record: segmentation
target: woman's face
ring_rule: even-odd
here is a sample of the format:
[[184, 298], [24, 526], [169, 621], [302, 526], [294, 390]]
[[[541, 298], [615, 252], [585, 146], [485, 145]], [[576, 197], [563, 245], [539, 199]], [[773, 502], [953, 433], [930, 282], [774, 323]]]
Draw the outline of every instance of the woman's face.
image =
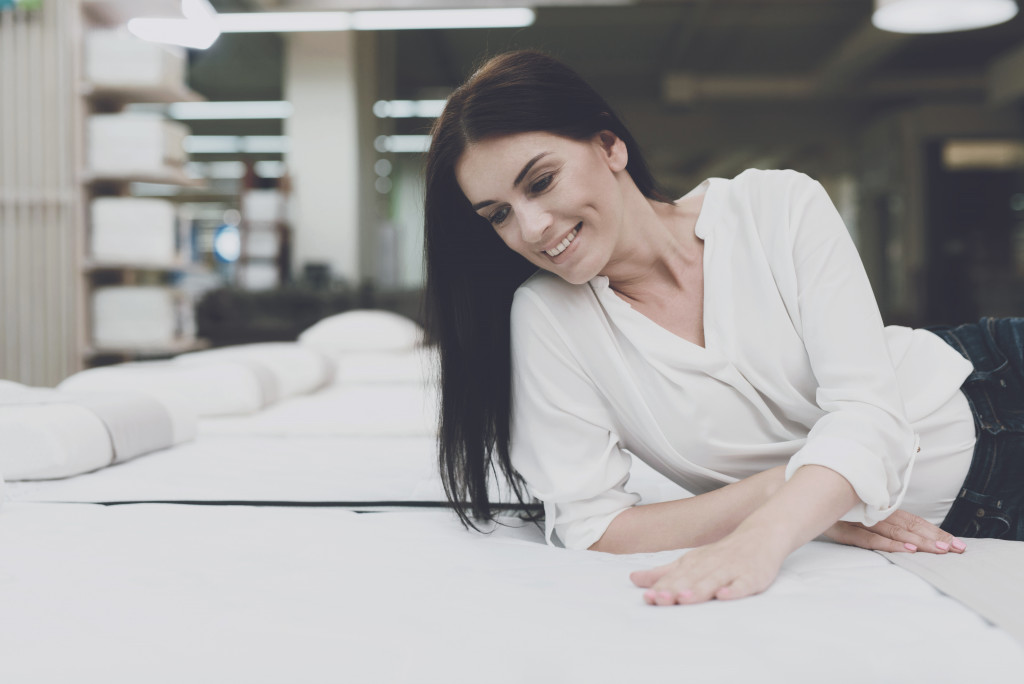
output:
[[621, 185], [627, 158], [625, 144], [613, 133], [603, 132], [586, 141], [579, 141], [544, 132], [527, 132], [487, 140], [469, 145], [456, 166], [456, 178], [463, 192], [477, 213], [489, 221], [506, 245], [540, 268], [550, 271], [571, 283], [582, 284], [600, 274], [611, 258], [622, 232], [623, 216], [623, 194]]

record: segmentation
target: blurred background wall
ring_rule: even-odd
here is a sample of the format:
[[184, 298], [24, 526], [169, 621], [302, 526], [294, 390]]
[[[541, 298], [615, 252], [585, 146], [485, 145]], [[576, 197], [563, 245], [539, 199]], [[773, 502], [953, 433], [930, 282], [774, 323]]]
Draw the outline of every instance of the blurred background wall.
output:
[[[534, 22], [525, 27], [223, 33], [209, 48], [184, 50], [157, 69], [162, 89], [96, 84], [96, 53], [133, 16], [169, 16], [181, 10], [172, 0], [79, 0], [15, 3], [3, 1], [0, 10], [0, 378], [52, 385], [80, 366], [136, 358], [155, 358], [204, 344], [286, 338], [319, 314], [356, 306], [381, 306], [417, 316], [422, 279], [422, 171], [425, 145], [436, 107], [484, 58], [507, 49], [536, 48], [565, 60], [605, 95], [639, 140], [663, 186], [679, 196], [709, 176], [729, 177], [747, 168], [795, 168], [823, 181], [857, 242], [887, 323], [915, 325], [968, 321], [983, 315], [1024, 315], [1024, 15], [982, 29], [921, 35], [886, 32], [872, 25], [873, 0], [533, 0]], [[180, 126], [182, 157], [160, 160], [158, 169], [97, 169], [90, 155], [101, 134], [89, 127], [96, 114], [154, 116]], [[100, 198], [158, 200], [173, 213], [173, 244], [152, 262], [102, 251], [102, 235], [125, 227], [94, 212]], [[219, 15], [273, 12], [503, 7], [497, 0], [210, 0]], [[255, 119], [231, 109], [222, 119], [178, 106], [188, 101], [270, 103]], [[160, 128], [161, 145], [177, 135]], [[167, 79], [180, 68], [180, 89]]]

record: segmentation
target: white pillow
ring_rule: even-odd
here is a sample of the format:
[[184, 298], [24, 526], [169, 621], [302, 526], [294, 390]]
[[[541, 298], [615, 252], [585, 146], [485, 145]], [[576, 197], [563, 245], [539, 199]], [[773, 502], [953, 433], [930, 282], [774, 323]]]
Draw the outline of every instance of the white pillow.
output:
[[380, 351], [409, 351], [423, 344], [423, 330], [417, 323], [401, 315], [381, 310], [353, 310], [325, 318], [304, 331], [298, 338], [299, 342], [332, 358], [351, 352]]

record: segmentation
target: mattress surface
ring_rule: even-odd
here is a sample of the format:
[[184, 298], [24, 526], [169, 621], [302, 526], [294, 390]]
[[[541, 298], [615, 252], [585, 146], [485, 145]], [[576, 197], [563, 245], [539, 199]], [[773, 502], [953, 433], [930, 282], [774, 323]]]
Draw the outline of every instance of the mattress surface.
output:
[[444, 501], [444, 496], [435, 467], [436, 446], [433, 437], [353, 438], [297, 437], [285, 440], [250, 437], [205, 438], [76, 477], [46, 481], [9, 483], [9, 495], [12, 500], [64, 502], [188, 501], [349, 502], [384, 501]]
[[58, 682], [383, 682], [696, 682], [942, 682], [1009, 681], [1024, 669], [1024, 654], [1010, 636], [908, 572], [867, 551], [812, 541], [787, 560], [777, 581], [765, 594], [740, 601], [665, 608], [646, 606], [627, 573], [675, 558], [678, 552], [621, 556], [544, 547], [535, 528], [499, 528], [490, 536], [466, 532], [445, 512], [358, 514], [345, 510], [150, 505], [100, 506], [13, 503], [0, 510], [0, 603], [0, 657], [6, 682]]
[[[296, 437], [290, 438], [208, 437], [89, 473], [63, 479], [8, 483], [9, 497], [16, 501], [98, 503], [127, 502], [226, 502], [324, 503], [374, 509], [407, 503], [445, 502], [445, 496], [436, 467], [436, 440], [432, 437]], [[628, 488], [641, 494], [645, 504], [682, 498], [689, 494], [643, 463], [635, 459]], [[492, 489], [492, 500], [509, 502], [513, 499], [496, 484]]]

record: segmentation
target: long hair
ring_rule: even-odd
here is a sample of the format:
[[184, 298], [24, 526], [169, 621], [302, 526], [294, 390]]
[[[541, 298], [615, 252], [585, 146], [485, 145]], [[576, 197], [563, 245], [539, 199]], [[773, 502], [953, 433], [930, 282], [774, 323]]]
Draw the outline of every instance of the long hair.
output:
[[510, 313], [513, 293], [537, 268], [505, 245], [487, 221], [475, 213], [456, 182], [455, 167], [467, 146], [480, 141], [518, 133], [543, 131], [582, 141], [606, 129], [624, 141], [628, 154], [627, 170], [643, 196], [660, 201], [669, 201], [657, 188], [635, 140], [602, 97], [571, 69], [553, 58], [537, 52], [517, 51], [491, 58], [451, 95], [432, 129], [432, 141], [427, 158], [425, 204], [425, 247], [426, 269], [425, 315], [428, 339], [440, 348], [439, 468], [446, 495], [464, 525], [477, 528], [473, 521], [492, 521], [494, 513], [487, 487], [498, 468], [520, 504], [526, 503], [525, 485], [510, 462], [511, 365], [510, 352]]

